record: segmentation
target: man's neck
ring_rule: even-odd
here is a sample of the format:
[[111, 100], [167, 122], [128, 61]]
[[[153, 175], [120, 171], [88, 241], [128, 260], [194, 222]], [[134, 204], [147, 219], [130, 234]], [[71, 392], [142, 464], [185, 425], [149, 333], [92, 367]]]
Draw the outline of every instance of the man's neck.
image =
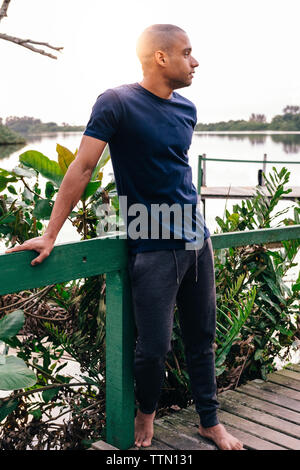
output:
[[147, 79], [145, 76], [142, 81], [138, 83], [143, 87], [152, 93], [162, 98], [167, 99], [171, 99], [173, 90], [166, 84], [161, 82], [156, 84], [153, 80]]

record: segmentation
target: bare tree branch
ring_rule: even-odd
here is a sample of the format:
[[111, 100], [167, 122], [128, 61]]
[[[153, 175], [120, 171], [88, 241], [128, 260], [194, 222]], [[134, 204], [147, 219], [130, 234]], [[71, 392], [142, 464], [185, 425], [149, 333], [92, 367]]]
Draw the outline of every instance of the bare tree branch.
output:
[[[36, 41], [29, 39], [23, 39], [12, 36], [2, 33], [0, 33], [0, 38], [14, 43], [20, 45], [33, 51], [34, 52], [47, 56], [54, 59], [57, 59], [57, 57], [43, 49], [37, 48], [33, 46], [33, 44], [43, 46], [57, 51], [61, 51], [64, 47], [54, 47], [47, 43], [43, 42]], [[4, 0], [0, 9], [0, 21], [5, 17], [7, 17], [7, 11], [11, 0]]]
[[3, 0], [3, 2], [2, 6], [0, 10], [0, 21], [5, 17], [7, 17], [7, 11], [9, 4], [11, 0]]
[[57, 57], [49, 53], [42, 49], [37, 48], [32, 45], [33, 44], [44, 46], [50, 48], [54, 50], [60, 51], [64, 48], [62, 47], [55, 47], [50, 45], [50, 44], [43, 42], [34, 41], [30, 39], [23, 39], [7, 35], [8, 34], [0, 33], [0, 39], [3, 39], [12, 42], [29, 49], [33, 51], [49, 57], [55, 59], [57, 59]]

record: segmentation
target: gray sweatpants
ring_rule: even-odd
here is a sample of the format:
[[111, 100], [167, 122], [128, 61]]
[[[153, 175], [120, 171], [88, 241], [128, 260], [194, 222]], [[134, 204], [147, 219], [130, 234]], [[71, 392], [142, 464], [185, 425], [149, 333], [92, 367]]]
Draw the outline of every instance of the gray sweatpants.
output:
[[213, 343], [215, 338], [216, 322], [216, 301], [213, 253], [211, 239], [207, 238], [200, 250], [186, 250], [182, 249], [141, 252], [133, 255], [129, 255], [129, 273], [131, 280], [134, 313], [138, 336], [136, 345], [134, 370], [136, 390], [136, 397], [139, 403], [140, 410], [144, 413], [151, 413], [156, 409], [164, 380], [165, 362], [166, 355], [171, 348], [171, 336], [173, 327], [174, 307], [177, 305], [182, 336], [184, 344], [186, 360], [196, 410], [199, 415], [202, 426], [209, 427], [218, 424], [217, 409], [219, 405], [216, 395], [216, 384]]

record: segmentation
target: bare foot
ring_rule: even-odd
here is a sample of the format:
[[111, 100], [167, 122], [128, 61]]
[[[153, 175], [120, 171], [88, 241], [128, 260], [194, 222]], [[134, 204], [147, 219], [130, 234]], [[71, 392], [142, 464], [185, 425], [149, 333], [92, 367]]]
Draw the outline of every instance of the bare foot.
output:
[[242, 443], [236, 438], [227, 432], [225, 428], [222, 424], [218, 424], [209, 428], [205, 428], [200, 425], [198, 431], [201, 436], [213, 440], [220, 450], [245, 450]]
[[142, 413], [138, 408], [137, 413], [135, 420], [135, 445], [138, 447], [147, 447], [151, 445], [151, 443], [154, 431], [153, 430], [153, 423], [156, 411], [155, 410], [152, 414], [148, 414]]

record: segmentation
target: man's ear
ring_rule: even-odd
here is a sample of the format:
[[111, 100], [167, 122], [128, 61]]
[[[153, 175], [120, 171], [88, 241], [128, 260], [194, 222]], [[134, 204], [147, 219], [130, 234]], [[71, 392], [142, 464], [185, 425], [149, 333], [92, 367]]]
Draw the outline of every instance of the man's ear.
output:
[[166, 66], [165, 65], [167, 61], [165, 54], [163, 51], [157, 50], [159, 51], [155, 51], [155, 59], [157, 63], [158, 64], [162, 66]]

